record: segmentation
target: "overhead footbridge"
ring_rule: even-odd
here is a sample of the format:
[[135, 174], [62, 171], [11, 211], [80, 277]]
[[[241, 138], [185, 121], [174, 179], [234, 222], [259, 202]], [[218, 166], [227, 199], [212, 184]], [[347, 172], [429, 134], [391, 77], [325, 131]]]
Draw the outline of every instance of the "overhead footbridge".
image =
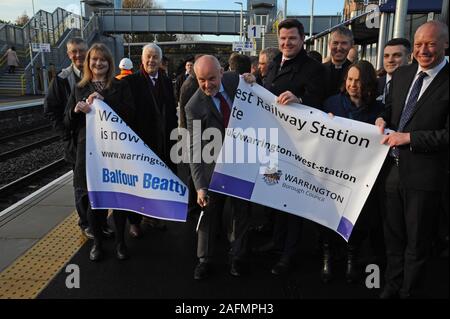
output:
[[[100, 9], [98, 15], [103, 33], [167, 33], [190, 34], [229, 35], [239, 35], [240, 31], [241, 15], [241, 11], [227, 10], [192, 10], [170, 9]], [[247, 16], [248, 12], [244, 11], [243, 16]]]

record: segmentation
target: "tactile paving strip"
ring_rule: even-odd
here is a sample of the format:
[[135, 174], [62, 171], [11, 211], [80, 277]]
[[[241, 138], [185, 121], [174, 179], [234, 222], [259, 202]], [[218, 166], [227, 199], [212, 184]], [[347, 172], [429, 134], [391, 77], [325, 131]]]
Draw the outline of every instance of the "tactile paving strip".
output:
[[74, 212], [62, 222], [0, 274], [0, 299], [33, 299], [38, 295], [65, 264], [78, 250], [84, 244], [87, 239], [82, 235], [77, 224], [78, 220], [78, 214]]

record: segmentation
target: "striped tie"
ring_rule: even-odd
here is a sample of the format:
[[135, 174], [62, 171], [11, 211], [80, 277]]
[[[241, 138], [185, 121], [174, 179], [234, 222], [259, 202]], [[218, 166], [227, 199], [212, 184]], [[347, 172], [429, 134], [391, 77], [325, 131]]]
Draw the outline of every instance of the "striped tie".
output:
[[[400, 121], [397, 132], [403, 132], [406, 125], [411, 118], [412, 114], [414, 113], [417, 102], [423, 83], [424, 78], [429, 75], [425, 72], [421, 71], [411, 90], [409, 97], [401, 115]], [[399, 154], [398, 148], [392, 148], [392, 155], [398, 158]]]

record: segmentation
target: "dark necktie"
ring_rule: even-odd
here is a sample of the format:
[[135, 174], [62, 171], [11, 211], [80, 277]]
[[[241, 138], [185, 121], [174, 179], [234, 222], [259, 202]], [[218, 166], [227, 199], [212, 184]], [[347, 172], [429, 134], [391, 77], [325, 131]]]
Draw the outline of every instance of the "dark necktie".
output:
[[[414, 83], [410, 93], [409, 97], [405, 106], [402, 112], [397, 132], [402, 132], [406, 124], [407, 124], [415, 110], [417, 102], [423, 83], [424, 78], [429, 75], [424, 72], [420, 72], [418, 78]], [[399, 152], [398, 148], [392, 148], [392, 154], [395, 158], [399, 156]]]
[[390, 87], [390, 84], [391, 80], [390, 80], [388, 81], [387, 81], [384, 87], [383, 94], [382, 103], [385, 104], [387, 95], [388, 95]]
[[281, 70], [281, 69], [284, 64], [286, 60], [287, 59], [282, 58], [279, 69]]
[[419, 76], [412, 87], [410, 95], [401, 115], [400, 121], [398, 129], [399, 132], [402, 132], [406, 124], [410, 119], [415, 110], [415, 109], [417, 102], [423, 83], [424, 78], [429, 75], [425, 72], [421, 72], [420, 71]]
[[220, 110], [222, 114], [223, 118], [223, 122], [225, 129], [226, 127], [227, 129], [230, 116], [230, 108], [226, 100], [220, 92], [219, 92], [214, 96], [220, 100]]

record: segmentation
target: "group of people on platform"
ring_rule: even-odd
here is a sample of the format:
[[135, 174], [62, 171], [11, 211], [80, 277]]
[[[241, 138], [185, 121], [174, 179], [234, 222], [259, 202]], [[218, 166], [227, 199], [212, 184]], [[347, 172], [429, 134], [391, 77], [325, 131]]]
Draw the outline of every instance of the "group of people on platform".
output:
[[[385, 282], [380, 298], [409, 298], [422, 294], [426, 262], [429, 258], [441, 212], [447, 209], [444, 218], [448, 224], [448, 205], [444, 204], [448, 195], [448, 129], [449, 121], [448, 98], [448, 63], [444, 57], [448, 46], [448, 30], [445, 24], [431, 20], [417, 28], [412, 46], [407, 39], [398, 38], [388, 41], [384, 48], [384, 68], [379, 76], [369, 61], [348, 59], [354, 56], [353, 32], [344, 27], [333, 28], [328, 43], [330, 55], [324, 64], [319, 52], [304, 50], [305, 35], [303, 26], [297, 19], [286, 19], [278, 25], [278, 48], [265, 48], [256, 59], [240, 54], [232, 54], [228, 62], [229, 69], [225, 72], [218, 59], [211, 55], [198, 55], [185, 61], [185, 70], [173, 83], [161, 68], [163, 54], [158, 44], [152, 43], [143, 46], [139, 70], [133, 74], [133, 62], [125, 57], [120, 64], [120, 74], [115, 77], [113, 57], [106, 45], [97, 42], [90, 47], [80, 38], [70, 39], [67, 44], [67, 53], [72, 63], [53, 80], [45, 100], [45, 114], [52, 120], [64, 143], [65, 159], [73, 165], [75, 201], [81, 230], [93, 243], [89, 256], [92, 261], [100, 261], [104, 254], [102, 239], [112, 233], [107, 223], [107, 210], [91, 210], [86, 182], [86, 129], [85, 114], [89, 112], [94, 99], [103, 99], [176, 174], [177, 168], [169, 153], [176, 141], [170, 138], [170, 133], [180, 127], [187, 129], [193, 137], [193, 121], [201, 121], [201, 133], [210, 128], [218, 129], [224, 137], [240, 75], [249, 83], [258, 83], [276, 95], [278, 104], [301, 103], [337, 116], [376, 125], [380, 131], [380, 142], [391, 147], [376, 184], [368, 198], [345, 249], [347, 281], [354, 282], [362, 276], [358, 258], [362, 243], [368, 236], [373, 244], [373, 253], [386, 259]], [[249, 251], [248, 242], [251, 225], [251, 211], [254, 204], [207, 190], [216, 164], [202, 162], [185, 164], [189, 173], [186, 182], [190, 191], [188, 215], [202, 217], [198, 226], [197, 264], [194, 268], [194, 279], [202, 280], [210, 276], [214, 263], [216, 240], [224, 208], [229, 206], [226, 236], [229, 242], [229, 273], [236, 278], [245, 274], [245, 259]], [[279, 252], [279, 258], [270, 271], [277, 276], [291, 271], [298, 253], [304, 219], [298, 216], [267, 208], [262, 209], [264, 224], [259, 229], [270, 229], [270, 240], [262, 246], [253, 248], [254, 253]], [[120, 261], [129, 257], [124, 235], [128, 219], [131, 238], [142, 236], [141, 223], [147, 223], [155, 228], [164, 229], [159, 221], [130, 212], [114, 210], [112, 214], [115, 228], [116, 256]], [[340, 240], [333, 231], [316, 224], [322, 258], [321, 279], [327, 283], [336, 275], [334, 266]], [[193, 140], [189, 146], [190, 152], [202, 151], [211, 140]], [[384, 134], [387, 128], [392, 130], [390, 134]]]

